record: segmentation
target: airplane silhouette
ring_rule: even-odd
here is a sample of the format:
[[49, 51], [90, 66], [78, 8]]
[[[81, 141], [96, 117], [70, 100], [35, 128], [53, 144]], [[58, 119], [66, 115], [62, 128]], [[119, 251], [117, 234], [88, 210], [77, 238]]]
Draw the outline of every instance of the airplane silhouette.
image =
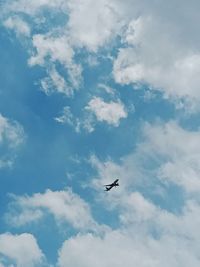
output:
[[104, 186], [106, 187], [105, 191], [109, 191], [110, 190], [114, 187], [115, 187], [119, 186], [119, 182], [118, 184], [119, 179], [116, 179], [113, 183], [105, 185]]

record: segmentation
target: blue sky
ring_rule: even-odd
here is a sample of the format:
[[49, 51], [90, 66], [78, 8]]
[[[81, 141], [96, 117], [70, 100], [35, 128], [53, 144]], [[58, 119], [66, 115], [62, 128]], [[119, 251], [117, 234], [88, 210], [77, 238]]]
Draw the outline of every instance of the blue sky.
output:
[[[2, 1], [0, 3], [0, 153], [0, 267], [35, 267], [39, 266], [58, 267], [98, 267], [125, 266], [151, 267], [170, 266], [174, 267], [199, 266], [200, 178], [199, 180], [200, 159], [199, 104], [200, 100], [199, 87], [200, 46], [198, 30], [199, 16], [197, 12], [199, 5], [196, 1], [170, 1], [164, 2], [139, 0], [112, 1], [102, 0], [95, 4], [90, 0], [37, 0], [33, 1], [17, 0]], [[113, 181], [117, 176], [121, 186], [108, 192], [104, 192], [104, 185]]]

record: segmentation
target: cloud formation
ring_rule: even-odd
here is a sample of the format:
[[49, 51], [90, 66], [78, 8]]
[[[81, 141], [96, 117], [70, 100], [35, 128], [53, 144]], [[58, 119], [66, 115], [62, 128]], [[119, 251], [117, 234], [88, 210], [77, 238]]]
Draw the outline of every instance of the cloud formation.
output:
[[12, 195], [13, 200], [10, 206], [10, 212], [6, 216], [6, 220], [11, 224], [16, 227], [18, 227], [34, 221], [38, 221], [39, 220], [48, 213], [52, 215], [58, 223], [67, 223], [74, 228], [80, 230], [92, 229], [95, 230], [97, 226], [95, 222], [92, 217], [89, 205], [75, 193], [73, 193], [71, 189], [67, 189], [62, 191], [52, 191], [48, 189], [45, 193], [36, 193], [32, 196], [16, 196]]
[[[15, 264], [18, 267], [30, 266], [31, 267], [38, 266], [38, 264], [42, 264], [42, 262], [44, 258], [44, 256], [42, 252], [38, 246], [37, 242], [34, 236], [30, 234], [26, 233], [25, 233], [18, 235], [13, 235], [10, 233], [3, 233], [5, 234], [0, 234], [0, 252], [3, 256], [3, 262], [8, 260]], [[14, 265], [10, 265], [8, 266], [12, 266]]]
[[[89, 234], [77, 236], [65, 241], [59, 253], [58, 265], [62, 267], [67, 265], [74, 266], [93, 266], [97, 267], [102, 266], [121, 266], [124, 264], [129, 267], [134, 264], [141, 267], [148, 266], [152, 267], [167, 266], [169, 265], [175, 267], [183, 266], [185, 267], [191, 264], [196, 267], [199, 265], [198, 250], [198, 240], [192, 235], [194, 225], [190, 216], [195, 215], [195, 219], [199, 218], [198, 213], [194, 214], [188, 212], [182, 217], [174, 216], [161, 211], [151, 215], [152, 204], [147, 202], [143, 197], [139, 195], [132, 200], [137, 200], [138, 197], [140, 198], [140, 205], [136, 207], [137, 212], [129, 212], [129, 214], [133, 213], [134, 221], [129, 221], [129, 224], [124, 228], [107, 232], [104, 237], [100, 237]], [[146, 230], [144, 232], [144, 217], [148, 222]], [[139, 203], [136, 201], [135, 207]], [[162, 232], [159, 231], [162, 226]], [[158, 235], [155, 239], [154, 235]]]
[[[97, 170], [97, 177], [93, 181], [93, 185], [99, 193], [98, 199], [111, 214], [113, 209], [118, 214], [119, 226], [115, 229], [109, 229], [100, 236], [96, 236], [92, 234], [85, 234], [74, 236], [64, 242], [59, 252], [58, 265], [62, 267], [67, 265], [74, 266], [120, 266], [124, 264], [131, 267], [134, 264], [138, 266], [171, 266], [175, 267], [191, 265], [197, 267], [200, 263], [198, 255], [199, 245], [198, 238], [199, 234], [200, 204], [197, 192], [199, 192], [198, 184], [199, 180], [194, 170], [194, 165], [198, 168], [200, 166], [199, 161], [198, 145], [200, 136], [198, 131], [191, 131], [184, 129], [174, 121], [166, 123], [158, 122], [153, 125], [148, 124], [144, 124], [142, 129], [143, 135], [141, 142], [133, 153], [122, 158], [118, 164], [110, 160], [102, 162], [93, 156], [90, 160], [91, 164]], [[184, 195], [184, 201], [177, 206], [178, 210], [172, 210], [164, 204], [168, 198], [173, 198], [172, 193], [168, 188], [174, 185], [188, 193]], [[113, 176], [120, 178], [120, 187], [111, 191], [107, 195], [103, 192], [102, 187], [104, 183], [114, 180]], [[172, 164], [174, 168], [174, 172], [168, 173], [164, 177], [165, 165]], [[157, 196], [163, 200], [158, 205], [156, 201]], [[184, 163], [179, 170], [179, 164], [184, 161]], [[158, 186], [163, 189], [159, 192]], [[145, 172], [140, 172], [143, 167]], [[193, 170], [188, 174], [188, 169]], [[92, 251], [89, 256], [87, 251]], [[175, 194], [181, 194], [179, 190]], [[140, 177], [136, 177], [139, 172]], [[188, 145], [185, 146], [186, 141]]]

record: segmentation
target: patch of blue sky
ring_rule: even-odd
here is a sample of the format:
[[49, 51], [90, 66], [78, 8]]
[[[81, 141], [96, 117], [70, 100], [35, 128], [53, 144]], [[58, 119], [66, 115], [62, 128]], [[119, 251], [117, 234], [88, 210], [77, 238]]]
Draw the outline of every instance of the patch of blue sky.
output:
[[200, 119], [199, 112], [196, 112], [191, 114], [189, 113], [188, 115], [187, 111], [181, 110], [177, 113], [177, 116], [179, 120], [180, 125], [185, 129], [187, 129], [189, 131], [199, 131], [200, 127]]
[[[40, 76], [43, 71], [41, 68], [37, 68], [31, 69], [26, 66], [26, 58], [22, 49], [18, 47], [17, 41], [10, 43], [3, 38], [5, 42], [1, 42], [1, 47], [2, 59], [1, 86], [3, 90], [1, 90], [1, 99], [0, 108], [3, 115], [16, 120], [23, 125], [25, 131], [28, 137], [26, 141], [26, 145], [22, 150], [16, 163], [14, 172], [10, 171], [3, 178], [3, 180], [11, 179], [14, 186], [8, 188], [11, 190], [22, 192], [28, 190], [27, 192], [37, 191], [38, 181], [36, 177], [39, 179], [43, 176], [47, 177], [52, 171], [48, 172], [45, 171], [48, 165], [52, 166], [55, 164], [49, 164], [49, 161], [58, 165], [59, 157], [56, 152], [58, 151], [57, 145], [63, 143], [65, 148], [61, 145], [63, 152], [61, 158], [65, 159], [65, 155], [64, 148], [68, 151], [65, 134], [60, 137], [56, 135], [56, 124], [53, 119], [53, 115], [57, 113], [57, 105], [59, 101], [55, 96], [53, 102], [50, 96], [49, 99], [34, 83]], [[53, 173], [59, 176], [59, 171], [54, 171]], [[25, 187], [29, 184], [30, 185], [29, 189]], [[9, 48], [9, 52], [5, 48], [5, 47]], [[5, 185], [4, 182], [1, 191]], [[46, 174], [42, 173], [42, 169]], [[30, 183], [26, 183], [28, 179]], [[41, 179], [42, 184], [43, 179]]]

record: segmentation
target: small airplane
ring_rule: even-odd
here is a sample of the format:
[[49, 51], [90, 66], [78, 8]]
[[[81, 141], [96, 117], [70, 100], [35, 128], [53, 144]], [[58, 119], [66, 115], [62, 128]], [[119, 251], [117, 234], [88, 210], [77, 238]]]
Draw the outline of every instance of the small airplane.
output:
[[109, 191], [110, 190], [114, 187], [115, 187], [119, 186], [119, 182], [118, 184], [119, 179], [116, 179], [113, 183], [105, 185], [104, 186], [106, 187], [105, 191]]

